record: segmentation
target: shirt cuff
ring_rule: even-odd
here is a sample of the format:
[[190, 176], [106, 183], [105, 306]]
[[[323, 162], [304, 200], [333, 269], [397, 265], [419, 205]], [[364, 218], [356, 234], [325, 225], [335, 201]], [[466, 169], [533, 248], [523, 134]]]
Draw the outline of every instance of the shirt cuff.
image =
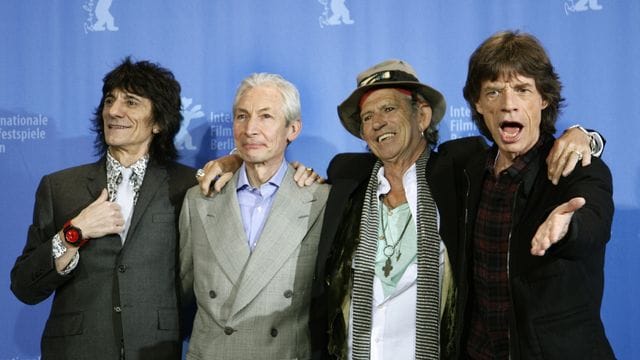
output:
[[[52, 253], [54, 261], [59, 258], [66, 253], [67, 249], [62, 240], [59, 233], [56, 233], [52, 240]], [[61, 275], [68, 275], [71, 271], [75, 269], [79, 261], [79, 252], [77, 252], [71, 261], [62, 271], [57, 271]]]

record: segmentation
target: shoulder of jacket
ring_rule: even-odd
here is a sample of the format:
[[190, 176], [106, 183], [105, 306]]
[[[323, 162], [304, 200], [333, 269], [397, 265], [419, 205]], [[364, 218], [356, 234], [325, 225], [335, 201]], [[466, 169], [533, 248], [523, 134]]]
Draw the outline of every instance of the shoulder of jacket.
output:
[[340, 179], [347, 179], [360, 180], [368, 178], [373, 167], [377, 159], [372, 153], [342, 153], [335, 156], [331, 161], [327, 172], [329, 181], [334, 181]]

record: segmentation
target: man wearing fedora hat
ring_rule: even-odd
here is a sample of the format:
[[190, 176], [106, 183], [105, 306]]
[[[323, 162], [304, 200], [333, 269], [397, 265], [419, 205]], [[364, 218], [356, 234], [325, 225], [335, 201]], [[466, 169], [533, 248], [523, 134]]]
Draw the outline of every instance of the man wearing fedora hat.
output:
[[[420, 82], [414, 69], [402, 60], [390, 60], [378, 64], [357, 76], [357, 89], [337, 108], [342, 124], [353, 135], [366, 141], [372, 153], [339, 154], [332, 160], [327, 173], [332, 187], [327, 202], [312, 291], [313, 302], [310, 314], [311, 339], [319, 357], [364, 359], [457, 358], [458, 354], [464, 307], [467, 286], [464, 245], [457, 221], [465, 216], [456, 202], [463, 196], [454, 180], [454, 170], [473, 154], [486, 150], [486, 143], [479, 136], [457, 140], [463, 146], [447, 147], [438, 152], [433, 150], [438, 141], [438, 124], [445, 114], [446, 100], [437, 90]], [[557, 146], [554, 167], [561, 170], [549, 176], [559, 176], [562, 170], [571, 171], [577, 160], [568, 149], [575, 149], [585, 153], [583, 163], [590, 161], [588, 140], [581, 130], [575, 129], [566, 133]], [[220, 159], [206, 164], [207, 174], [200, 179], [201, 192], [209, 193], [209, 182], [223, 171]]]
[[[435, 359], [458, 358], [463, 316], [467, 295], [467, 251], [457, 222], [466, 216], [458, 202], [463, 196], [460, 185], [454, 181], [454, 173], [470, 156], [486, 149], [486, 144], [479, 136], [457, 140], [454, 147], [444, 143], [439, 152], [433, 150], [438, 141], [438, 124], [444, 116], [446, 105], [444, 97], [435, 89], [419, 81], [414, 69], [402, 60], [387, 60], [357, 75], [357, 89], [337, 108], [342, 124], [353, 135], [366, 141], [373, 154], [339, 154], [332, 160], [328, 170], [328, 177], [332, 187], [328, 201], [318, 253], [311, 328], [320, 347], [326, 343], [330, 357], [361, 359]], [[566, 137], [556, 150], [563, 164], [557, 166], [570, 172], [578, 159], [570, 159], [572, 149], [585, 153], [585, 166], [590, 160], [590, 141], [577, 129], [566, 133]]]

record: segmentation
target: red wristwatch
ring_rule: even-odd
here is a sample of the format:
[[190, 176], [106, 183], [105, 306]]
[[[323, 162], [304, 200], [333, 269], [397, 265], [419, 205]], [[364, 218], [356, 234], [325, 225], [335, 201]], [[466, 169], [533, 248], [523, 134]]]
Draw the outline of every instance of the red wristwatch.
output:
[[70, 220], [64, 224], [63, 231], [64, 238], [66, 242], [72, 246], [76, 247], [80, 247], [86, 243], [90, 239], [82, 237], [82, 231], [78, 228], [72, 225]]

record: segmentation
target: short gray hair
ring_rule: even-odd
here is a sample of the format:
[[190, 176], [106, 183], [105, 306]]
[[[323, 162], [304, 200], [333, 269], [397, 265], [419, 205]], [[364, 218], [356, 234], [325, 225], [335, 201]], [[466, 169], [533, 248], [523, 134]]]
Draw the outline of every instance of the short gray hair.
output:
[[253, 73], [244, 79], [239, 86], [234, 99], [233, 108], [234, 114], [239, 100], [247, 91], [253, 88], [261, 86], [268, 86], [273, 87], [279, 91], [283, 100], [282, 107], [287, 127], [295, 120], [301, 120], [301, 113], [300, 96], [298, 90], [293, 84], [282, 77], [281, 75], [268, 73]]

